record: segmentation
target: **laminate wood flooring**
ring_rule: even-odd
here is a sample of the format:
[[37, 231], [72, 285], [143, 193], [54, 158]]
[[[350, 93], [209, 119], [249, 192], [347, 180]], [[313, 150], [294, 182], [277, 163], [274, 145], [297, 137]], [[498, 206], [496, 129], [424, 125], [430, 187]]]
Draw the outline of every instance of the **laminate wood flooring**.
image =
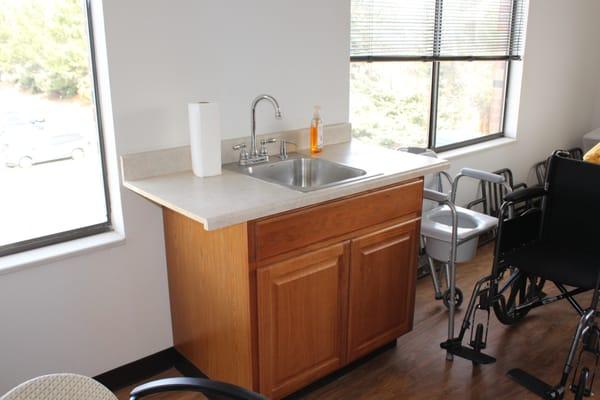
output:
[[[383, 400], [420, 399], [537, 399], [508, 378], [505, 373], [511, 368], [523, 368], [549, 383], [557, 383], [575, 327], [579, 317], [565, 300], [532, 310], [521, 323], [510, 327], [499, 324], [492, 312], [487, 353], [498, 358], [495, 364], [474, 367], [470, 362], [457, 358], [452, 362], [445, 361], [445, 352], [440, 349], [439, 343], [445, 340], [447, 325], [447, 312], [441, 301], [435, 301], [430, 277], [418, 280], [415, 318], [413, 331], [398, 339], [396, 347], [385, 351], [341, 376], [322, 384], [310, 392], [291, 397], [297, 399], [350, 399], [354, 400], [371, 399]], [[478, 255], [472, 262], [459, 265], [457, 272], [457, 284], [465, 293], [465, 309], [475, 280], [490, 272], [492, 259], [492, 244], [479, 249]], [[148, 399], [187, 400], [204, 398], [197, 394], [172, 393], [155, 395]], [[129, 387], [117, 392], [118, 399], [128, 400]], [[178, 375], [177, 370], [171, 369], [152, 379]], [[590, 296], [586, 294], [579, 297], [584, 308], [589, 305]], [[462, 312], [458, 312], [456, 320], [457, 330], [462, 320]], [[546, 291], [553, 292], [549, 283]], [[569, 392], [566, 398], [572, 398]]]

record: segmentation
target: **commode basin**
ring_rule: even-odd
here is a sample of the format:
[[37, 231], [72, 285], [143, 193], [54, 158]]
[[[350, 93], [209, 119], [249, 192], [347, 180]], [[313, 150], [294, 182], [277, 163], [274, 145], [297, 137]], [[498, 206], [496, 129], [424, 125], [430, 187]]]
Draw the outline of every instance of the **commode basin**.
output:
[[[425, 248], [428, 255], [437, 261], [448, 262], [450, 258], [451, 246], [452, 224], [452, 215], [449, 206], [440, 206], [428, 211], [423, 214], [422, 220], [421, 233], [425, 238]], [[471, 260], [475, 256], [477, 249], [479, 235], [496, 227], [498, 222], [497, 218], [493, 217], [461, 207], [456, 207], [458, 222], [458, 229], [457, 231], [458, 243], [456, 254], [456, 262], [463, 262]]]

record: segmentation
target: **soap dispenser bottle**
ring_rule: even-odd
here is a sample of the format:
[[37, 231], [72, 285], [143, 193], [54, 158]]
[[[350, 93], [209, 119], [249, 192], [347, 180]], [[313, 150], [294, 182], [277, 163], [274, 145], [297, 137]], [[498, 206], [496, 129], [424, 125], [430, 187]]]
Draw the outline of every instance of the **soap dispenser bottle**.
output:
[[318, 153], [322, 151], [323, 145], [323, 124], [320, 115], [320, 106], [314, 106], [313, 118], [311, 122], [310, 129], [310, 135], [311, 153]]

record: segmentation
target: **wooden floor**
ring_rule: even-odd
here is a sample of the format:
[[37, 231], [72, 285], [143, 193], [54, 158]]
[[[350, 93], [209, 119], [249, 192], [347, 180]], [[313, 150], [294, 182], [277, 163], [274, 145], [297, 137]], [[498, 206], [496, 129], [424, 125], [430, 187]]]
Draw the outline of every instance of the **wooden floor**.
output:
[[[415, 321], [413, 331], [399, 339], [396, 347], [381, 354], [334, 380], [310, 392], [293, 398], [306, 399], [396, 399], [536, 399], [505, 376], [507, 369], [519, 367], [533, 373], [541, 379], [553, 384], [557, 383], [578, 316], [565, 300], [533, 310], [521, 323], [511, 327], [501, 325], [491, 313], [487, 353], [496, 357], [498, 361], [491, 365], [473, 367], [471, 363], [461, 359], [448, 363], [439, 345], [445, 338], [447, 326], [447, 313], [441, 301], [434, 301], [431, 280], [427, 277], [418, 280]], [[478, 256], [472, 263], [459, 265], [457, 273], [457, 285], [464, 290], [466, 303], [476, 279], [489, 272], [491, 263], [491, 245], [479, 249]], [[202, 397], [195, 394], [170, 394], [148, 397], [154, 399], [197, 399]], [[119, 399], [128, 399], [129, 387], [116, 393]], [[176, 370], [170, 370], [157, 377], [177, 376]], [[584, 307], [589, 304], [589, 297], [580, 298]], [[457, 327], [461, 324], [462, 312], [457, 315]]]

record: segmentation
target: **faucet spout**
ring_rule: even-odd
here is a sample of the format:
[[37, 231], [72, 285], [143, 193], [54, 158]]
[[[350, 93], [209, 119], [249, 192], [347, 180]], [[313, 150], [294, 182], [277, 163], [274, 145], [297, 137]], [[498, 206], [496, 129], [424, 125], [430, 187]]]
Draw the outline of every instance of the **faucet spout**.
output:
[[256, 108], [259, 102], [265, 100], [269, 101], [272, 105], [275, 111], [275, 118], [280, 120], [282, 116], [279, 105], [276, 99], [272, 96], [265, 94], [257, 96], [252, 102], [251, 109], [251, 135], [250, 154], [249, 154], [251, 158], [257, 158], [259, 154], [256, 147], [256, 118], [255, 114]]

